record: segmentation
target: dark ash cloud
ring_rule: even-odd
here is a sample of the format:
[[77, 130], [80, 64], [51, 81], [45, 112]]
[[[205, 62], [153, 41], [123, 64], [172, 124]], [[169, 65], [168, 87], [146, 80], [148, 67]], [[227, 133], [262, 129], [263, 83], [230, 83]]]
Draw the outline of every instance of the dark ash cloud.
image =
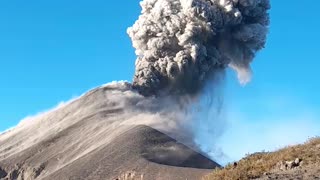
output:
[[256, 52], [264, 47], [268, 30], [269, 20], [268, 10], [270, 9], [270, 5], [269, 0], [143, 0], [141, 3], [142, 11], [140, 17], [133, 26], [128, 29], [128, 33], [131, 38], [137, 54], [136, 67], [133, 86], [145, 95], [178, 94], [190, 94], [197, 93], [204, 85], [209, 76], [213, 76], [228, 67], [230, 67], [237, 71], [240, 82], [245, 83], [250, 80], [250, 64], [254, 58]]

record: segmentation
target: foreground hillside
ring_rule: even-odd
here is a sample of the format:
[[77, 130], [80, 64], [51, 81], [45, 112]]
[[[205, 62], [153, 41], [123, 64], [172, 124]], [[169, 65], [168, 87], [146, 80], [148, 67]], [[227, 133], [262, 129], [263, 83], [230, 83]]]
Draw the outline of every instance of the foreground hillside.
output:
[[271, 179], [290, 179], [294, 180], [299, 179], [305, 179], [309, 180], [316, 179], [320, 179], [320, 138], [314, 138], [309, 140], [309, 141], [302, 145], [293, 146], [282, 149], [276, 152], [269, 153], [265, 152], [261, 153], [257, 153], [250, 155], [236, 163], [228, 165], [228, 166], [222, 169], [217, 169], [211, 174], [205, 177], [204, 180], [220, 180], [222, 179], [233, 180], [262, 179], [260, 180]]
[[130, 85], [124, 83], [104, 86], [93, 90], [73, 101], [41, 115], [27, 119], [11, 130], [0, 135], [0, 179], [9, 180], [19, 179], [23, 180], [44, 179], [56, 180], [73, 179], [97, 180], [104, 179], [120, 179], [124, 176], [146, 179], [164, 180], [171, 179], [183, 180], [188, 178], [199, 179], [210, 172], [219, 165], [201, 154], [176, 140], [173, 135], [168, 135], [153, 125], [152, 121], [159, 122], [166, 120], [160, 116], [156, 118], [152, 110], [153, 103], [131, 90]]

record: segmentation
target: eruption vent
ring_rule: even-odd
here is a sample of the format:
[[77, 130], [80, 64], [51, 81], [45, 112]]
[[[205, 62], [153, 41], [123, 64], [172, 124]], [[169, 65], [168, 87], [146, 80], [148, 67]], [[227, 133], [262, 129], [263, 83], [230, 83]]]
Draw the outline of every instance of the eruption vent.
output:
[[133, 26], [128, 29], [128, 33], [131, 38], [138, 57], [136, 61], [136, 68], [133, 86], [145, 95], [158, 95], [167, 93], [174, 94], [191, 94], [196, 93], [204, 86], [206, 79], [229, 66], [237, 71], [239, 79], [242, 83], [246, 83], [250, 78], [250, 64], [253, 59], [256, 52], [264, 47], [268, 30], [269, 20], [268, 10], [270, 6], [269, 0], [144, 0], [141, 2], [142, 14]]

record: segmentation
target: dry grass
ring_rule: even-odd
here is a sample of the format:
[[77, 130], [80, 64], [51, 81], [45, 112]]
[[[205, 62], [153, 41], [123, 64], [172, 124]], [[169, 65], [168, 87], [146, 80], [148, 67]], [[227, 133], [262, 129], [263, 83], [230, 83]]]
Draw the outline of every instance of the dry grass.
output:
[[283, 161], [290, 161], [299, 158], [303, 160], [303, 166], [312, 165], [310, 164], [320, 165], [320, 137], [309, 139], [305, 144], [295, 146], [287, 147], [275, 152], [270, 152], [256, 153], [248, 156], [238, 162], [236, 166], [233, 164], [228, 165], [222, 169], [217, 169], [211, 174], [203, 178], [205, 180], [241, 180], [254, 179], [262, 176], [265, 172], [269, 172], [275, 169], [277, 163]]

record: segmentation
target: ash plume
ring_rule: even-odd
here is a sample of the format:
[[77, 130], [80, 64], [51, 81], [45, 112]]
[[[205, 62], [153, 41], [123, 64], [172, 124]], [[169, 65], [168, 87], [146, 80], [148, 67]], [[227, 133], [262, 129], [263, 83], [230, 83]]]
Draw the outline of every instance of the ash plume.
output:
[[206, 80], [228, 67], [234, 69], [238, 74], [239, 79], [241, 83], [245, 83], [250, 80], [250, 64], [254, 58], [256, 52], [262, 49], [266, 42], [266, 36], [268, 31], [269, 19], [268, 10], [270, 6], [269, 0], [143, 0], [141, 3], [142, 11], [140, 16], [133, 26], [128, 29], [128, 33], [131, 38], [138, 57], [136, 61], [136, 66], [133, 87], [145, 96], [167, 94], [196, 94], [205, 86]]
[[[36, 117], [28, 118], [11, 130], [0, 135], [0, 163], [7, 159], [9, 165], [33, 162], [38, 162], [41, 155], [43, 164], [49, 164], [38, 179], [49, 175], [57, 179], [69, 179], [67, 178], [58, 178], [54, 175], [67, 167], [79, 168], [78, 163], [86, 162], [87, 158], [97, 152], [94, 157], [101, 163], [98, 167], [108, 167], [107, 174], [114, 173], [122, 167], [126, 170], [130, 167], [146, 166], [134, 163], [140, 162], [141, 155], [132, 157], [129, 153], [147, 152], [150, 148], [143, 145], [125, 146], [117, 139], [125, 133], [140, 125], [146, 125], [171, 137], [199, 153], [216, 160], [224, 158], [225, 154], [216, 144], [216, 140], [224, 131], [225, 122], [221, 86], [226, 68], [229, 67], [237, 71], [240, 82], [245, 84], [250, 78], [250, 65], [257, 51], [261, 50], [265, 46], [269, 22], [268, 10], [270, 7], [269, 0], [143, 0], [141, 3], [142, 13], [134, 25], [127, 30], [137, 54], [135, 76], [132, 84], [125, 82], [117, 82], [105, 85], [94, 89], [74, 100]], [[156, 158], [161, 159], [164, 146], [161, 141], [153, 142], [152, 152]], [[157, 171], [164, 168], [151, 168], [157, 163], [146, 163], [149, 165], [141, 171], [154, 170], [146, 173], [153, 174], [163, 175]], [[106, 149], [103, 155], [113, 152], [117, 154], [119, 147], [124, 151], [114, 156], [101, 160], [100, 150]], [[127, 136], [122, 142], [145, 140], [148, 134], [136, 137]], [[101, 172], [96, 170], [91, 162], [86, 165], [92, 173]], [[70, 176], [70, 172], [76, 172], [66, 170], [66, 177]], [[163, 173], [169, 173], [174, 171], [164, 169]], [[173, 148], [175, 155], [182, 153]], [[25, 172], [31, 174], [22, 168], [20, 176]], [[27, 157], [9, 159], [23, 155]], [[56, 164], [56, 160], [60, 160], [57, 166], [50, 164]], [[182, 161], [187, 162], [191, 156]], [[188, 169], [182, 172], [188, 172], [192, 169]], [[133, 160], [123, 164], [129, 159]], [[81, 168], [80, 175], [84, 172]], [[38, 167], [38, 163], [33, 166]]]

